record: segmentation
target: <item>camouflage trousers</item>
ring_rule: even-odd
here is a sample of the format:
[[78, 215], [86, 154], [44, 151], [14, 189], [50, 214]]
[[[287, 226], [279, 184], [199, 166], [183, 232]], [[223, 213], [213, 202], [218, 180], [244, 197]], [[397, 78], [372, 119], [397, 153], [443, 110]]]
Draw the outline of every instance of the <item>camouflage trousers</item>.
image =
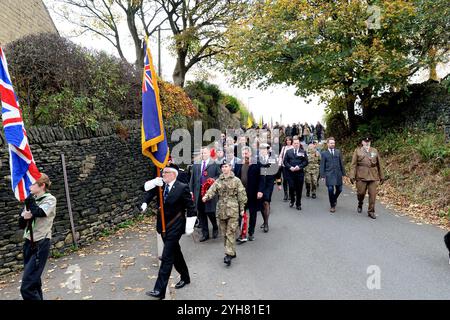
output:
[[228, 255], [234, 256], [236, 253], [236, 233], [239, 226], [238, 219], [238, 217], [231, 217], [233, 218], [222, 219], [218, 220], [220, 221], [220, 226], [221, 232], [224, 237], [224, 240], [225, 254]]
[[317, 184], [319, 174], [317, 171], [313, 171], [311, 172], [307, 171], [305, 174], [305, 180], [307, 191], [311, 190], [312, 194], [316, 194]]

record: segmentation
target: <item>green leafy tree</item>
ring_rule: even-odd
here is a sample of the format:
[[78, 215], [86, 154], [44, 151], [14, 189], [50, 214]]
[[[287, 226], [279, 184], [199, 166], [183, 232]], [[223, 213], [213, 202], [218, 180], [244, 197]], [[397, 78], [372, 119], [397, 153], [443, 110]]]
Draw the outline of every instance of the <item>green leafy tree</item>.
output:
[[231, 70], [236, 83], [243, 85], [259, 82], [262, 88], [274, 84], [284, 84], [296, 86], [298, 95], [305, 96], [316, 94], [327, 100], [337, 97], [344, 101], [351, 131], [355, 131], [357, 122], [356, 109], [360, 107], [364, 118], [369, 119], [371, 110], [370, 100], [384, 91], [395, 91], [406, 87], [409, 78], [418, 71], [440, 61], [445, 61], [448, 50], [449, 5], [445, 0], [383, 0], [367, 2], [359, 0], [331, 1], [288, 0], [256, 1], [248, 18], [237, 20], [234, 26], [227, 33], [232, 50], [221, 56], [224, 62], [224, 69]]

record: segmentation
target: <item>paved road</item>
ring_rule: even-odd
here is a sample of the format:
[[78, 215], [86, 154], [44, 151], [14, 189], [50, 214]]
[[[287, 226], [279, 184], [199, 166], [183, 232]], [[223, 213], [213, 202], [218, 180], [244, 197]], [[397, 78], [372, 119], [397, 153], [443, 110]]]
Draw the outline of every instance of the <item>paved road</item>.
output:
[[[192, 274], [192, 284], [174, 292], [176, 299], [450, 299], [450, 268], [443, 240], [444, 231], [434, 226], [416, 224], [406, 217], [401, 217], [377, 203], [378, 220], [372, 220], [365, 214], [356, 214], [356, 196], [351, 189], [345, 188], [339, 199], [336, 214], [330, 214], [325, 188], [321, 185], [317, 199], [304, 198], [301, 212], [291, 208], [282, 200], [280, 193], [274, 191], [269, 233], [263, 233], [259, 226], [263, 218], [258, 217], [256, 240], [237, 246], [237, 257], [230, 268], [224, 265], [222, 240], [217, 239], [193, 245], [191, 238], [184, 237], [182, 247]], [[376, 285], [374, 271], [368, 266], [376, 266], [380, 272], [380, 289], [369, 290], [367, 286], [368, 278], [372, 276], [368, 284]]]
[[[191, 273], [192, 283], [180, 290], [176, 290], [172, 287], [179, 277], [174, 270], [166, 299], [231, 299], [235, 300], [256, 299], [450, 299], [450, 268], [443, 240], [444, 231], [434, 226], [414, 224], [406, 217], [399, 217], [377, 204], [378, 220], [369, 219], [366, 214], [357, 214], [355, 209], [355, 194], [346, 188], [340, 198], [336, 214], [330, 215], [325, 190], [321, 185], [317, 199], [303, 199], [302, 212], [293, 209], [280, 199], [281, 195], [274, 191], [269, 234], [259, 229], [262, 219], [258, 216], [256, 240], [237, 247], [237, 257], [230, 268], [223, 264], [223, 245], [221, 239], [210, 240], [204, 243], [194, 242], [192, 237], [184, 236], [182, 240], [182, 248]], [[143, 293], [153, 287], [158, 270], [157, 245], [154, 228], [151, 224], [143, 224], [138, 228], [121, 232], [82, 251], [63, 258], [50, 260], [44, 274], [44, 295], [46, 299], [150, 299]], [[20, 274], [0, 284], [0, 299], [20, 299], [19, 288]], [[81, 290], [69, 289], [67, 279], [72, 275], [67, 273], [70, 266], [78, 265], [81, 270]], [[377, 266], [381, 272], [380, 289], [368, 290], [367, 283], [369, 275], [366, 270], [372, 265]]]

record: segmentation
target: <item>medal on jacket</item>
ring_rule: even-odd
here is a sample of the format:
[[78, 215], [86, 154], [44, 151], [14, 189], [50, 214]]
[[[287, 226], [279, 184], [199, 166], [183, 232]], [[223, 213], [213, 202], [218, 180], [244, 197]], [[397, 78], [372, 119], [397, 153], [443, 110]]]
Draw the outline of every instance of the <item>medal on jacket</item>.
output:
[[203, 170], [203, 175], [204, 177], [208, 176], [208, 174], [206, 170], [204, 172]]

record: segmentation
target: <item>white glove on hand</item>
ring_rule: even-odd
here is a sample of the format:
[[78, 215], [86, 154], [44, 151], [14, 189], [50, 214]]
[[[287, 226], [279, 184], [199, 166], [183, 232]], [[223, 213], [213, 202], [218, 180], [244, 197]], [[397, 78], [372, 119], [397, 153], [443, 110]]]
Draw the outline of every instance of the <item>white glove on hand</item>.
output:
[[193, 217], [187, 217], [186, 220], [186, 226], [185, 231], [186, 235], [191, 235], [194, 231], [194, 227], [197, 217], [195, 216]]
[[156, 186], [163, 186], [163, 179], [160, 177], [147, 181], [144, 185], [145, 192], [146, 191], [148, 191], [152, 189]]
[[145, 203], [142, 203], [141, 208], [142, 212], [144, 212], [147, 208], [147, 203], [143, 202]]

